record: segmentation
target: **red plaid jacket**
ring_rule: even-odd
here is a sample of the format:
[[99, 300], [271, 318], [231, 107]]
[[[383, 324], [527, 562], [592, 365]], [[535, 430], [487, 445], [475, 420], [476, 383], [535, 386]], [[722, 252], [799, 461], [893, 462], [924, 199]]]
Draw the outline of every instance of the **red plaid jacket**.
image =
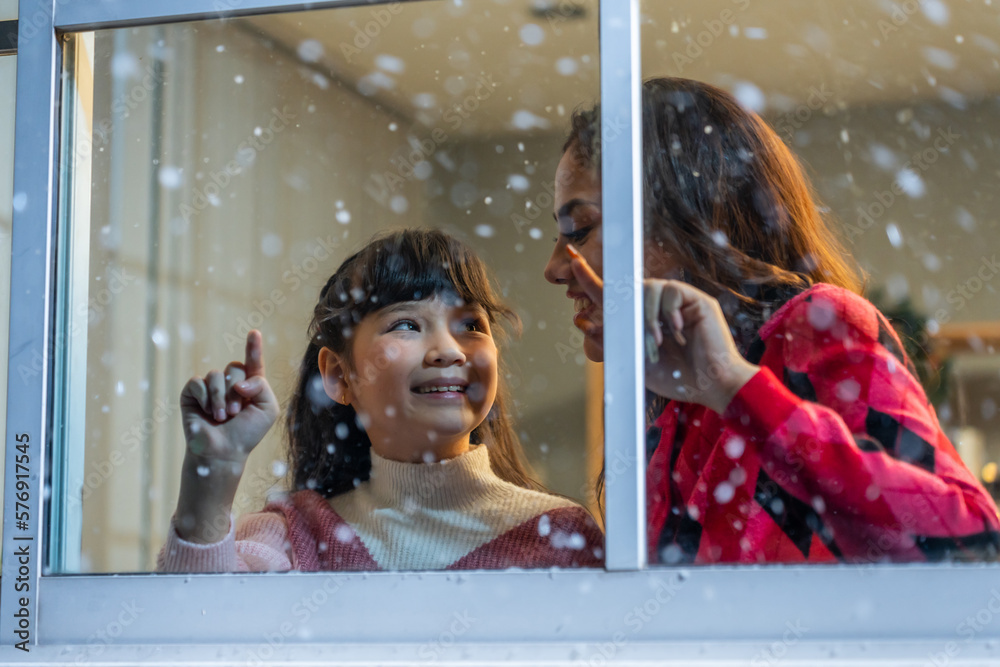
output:
[[894, 330], [869, 301], [840, 288], [821, 283], [792, 298], [763, 325], [747, 357], [762, 368], [736, 396], [722, 416], [696, 403], [670, 402], [647, 433], [652, 450], [647, 475], [650, 562], [701, 563], [937, 561], [952, 558], [996, 559], [1000, 545], [1000, 521], [995, 503], [961, 461], [940, 426]]

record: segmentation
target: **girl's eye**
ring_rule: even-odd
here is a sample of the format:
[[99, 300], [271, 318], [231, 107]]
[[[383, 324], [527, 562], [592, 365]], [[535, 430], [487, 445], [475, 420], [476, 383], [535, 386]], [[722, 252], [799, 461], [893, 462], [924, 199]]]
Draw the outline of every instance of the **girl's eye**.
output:
[[487, 331], [485, 323], [480, 320], [476, 319], [477, 320], [468, 320], [464, 322], [464, 327], [465, 331], [470, 332], [483, 332]]
[[418, 331], [419, 329], [416, 323], [410, 320], [401, 320], [394, 323], [389, 327], [388, 331]]

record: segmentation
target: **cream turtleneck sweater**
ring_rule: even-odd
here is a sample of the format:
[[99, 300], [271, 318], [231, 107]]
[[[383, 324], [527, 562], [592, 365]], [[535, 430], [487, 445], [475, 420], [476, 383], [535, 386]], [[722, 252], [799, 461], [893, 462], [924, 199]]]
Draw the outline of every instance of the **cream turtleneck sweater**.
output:
[[381, 568], [389, 570], [442, 569], [484, 544], [544, 512], [559, 508], [576, 507], [575, 503], [560, 497], [521, 488], [497, 477], [491, 469], [487, 447], [481, 445], [458, 457], [434, 463], [404, 463], [386, 459], [372, 452], [371, 478], [351, 491], [334, 497], [329, 501], [333, 510], [348, 522]]
[[302, 570], [352, 571], [527, 568], [538, 567], [601, 567], [603, 563], [603, 536], [587, 510], [563, 498], [521, 488], [498, 478], [490, 468], [487, 447], [478, 446], [461, 456], [437, 463], [401, 463], [372, 454], [371, 480], [328, 500], [313, 491], [304, 490], [268, 504], [262, 512], [242, 516], [221, 541], [206, 545], [186, 542], [172, 528], [158, 560], [158, 570], [172, 572], [200, 572]]

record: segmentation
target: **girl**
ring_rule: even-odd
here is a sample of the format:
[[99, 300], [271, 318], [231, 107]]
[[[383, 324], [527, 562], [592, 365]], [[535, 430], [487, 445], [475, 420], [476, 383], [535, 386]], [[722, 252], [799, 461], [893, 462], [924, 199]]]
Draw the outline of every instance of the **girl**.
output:
[[260, 334], [254, 330], [247, 337], [246, 361], [189, 381], [181, 393], [181, 402], [187, 448], [177, 512], [158, 566], [163, 571], [455, 569], [602, 566], [602, 535], [587, 511], [565, 499], [542, 492], [529, 476], [506, 406], [495, 339], [503, 320], [516, 325], [519, 319], [495, 295], [484, 264], [468, 247], [443, 232], [408, 230], [377, 238], [341, 265], [322, 291], [309, 328], [310, 340], [286, 420], [295, 493], [231, 524], [230, 509], [246, 458], [278, 414], [277, 402], [265, 378]]
[[[995, 559], [1000, 545], [1000, 520], [992, 500], [964, 465], [942, 431], [895, 332], [881, 314], [862, 296], [859, 274], [824, 223], [799, 164], [777, 136], [762, 120], [723, 91], [699, 82], [665, 77], [644, 83], [643, 106], [645, 318], [647, 331], [646, 383], [651, 399], [650, 456], [647, 475], [649, 559], [665, 563], [879, 561], [918, 561], [960, 557]], [[585, 352], [593, 361], [603, 361], [601, 249], [600, 116], [598, 108], [575, 114], [556, 177], [555, 213], [560, 233], [544, 274], [550, 282], [565, 286], [578, 307], [573, 321], [585, 333]]]

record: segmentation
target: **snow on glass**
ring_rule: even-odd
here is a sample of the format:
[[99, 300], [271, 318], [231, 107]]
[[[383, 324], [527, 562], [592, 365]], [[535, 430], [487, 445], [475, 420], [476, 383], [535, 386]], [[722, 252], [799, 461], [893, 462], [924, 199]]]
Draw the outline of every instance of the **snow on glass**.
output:
[[[342, 150], [355, 127], [326, 127], [313, 141], [305, 128], [280, 137], [299, 152], [321, 154], [324, 162], [295, 169], [280, 166], [271, 189], [294, 191], [294, 198], [320, 197], [319, 177], [341, 180], [344, 165], [362, 172], [397, 172], [398, 156], [384, 158], [381, 144], [397, 146], [401, 156], [420, 146], [420, 159], [410, 161], [397, 186], [375, 203], [359, 187], [359, 197], [338, 188], [334, 206], [326, 199], [323, 215], [341, 234], [340, 258], [380, 228], [397, 225], [432, 225], [458, 229], [463, 237], [486, 252], [524, 320], [524, 337], [543, 335], [548, 357], [554, 340], [574, 349], [563, 361], [572, 368], [584, 361], [573, 325], [545, 309], [543, 321], [532, 300], [540, 282], [540, 251], [553, 236], [551, 200], [540, 195], [552, 180], [554, 160], [540, 153], [561, 143], [569, 112], [596, 99], [595, 90], [576, 91], [596, 70], [596, 54], [568, 42], [574, 26], [568, 22], [502, 18], [490, 24], [516, 46], [511, 53], [484, 52], [481, 26], [451, 33], [453, 17], [473, 17], [477, 2], [450, 0], [439, 17], [428, 11], [394, 19], [393, 29], [425, 45], [417, 52], [404, 51], [386, 39], [389, 29], [356, 57], [351, 94], [373, 108], [391, 100], [365, 131], [365, 155], [355, 156]], [[883, 60], [844, 52], [844, 27], [815, 17], [797, 27], [792, 40], [781, 25], [739, 16], [679, 75], [706, 79], [730, 91], [741, 105], [764, 116], [819, 175], [817, 184], [833, 225], [857, 220], [857, 206], [868, 206], [886, 191], [896, 199], [847, 249], [865, 263], [873, 286], [882, 287], [890, 303], [912, 298], [921, 306], [943, 307], [955, 285], [968, 278], [967, 253], [953, 248], [956, 233], [968, 240], [991, 229], [992, 220], [976, 202], [981, 193], [950, 192], [949, 177], [997, 171], [989, 154], [996, 141], [985, 127], [979, 135], [960, 127], [963, 110], [972, 113], [981, 100], [974, 86], [961, 85], [979, 76], [968, 67], [974, 58], [1000, 58], [1000, 46], [992, 37], [960, 26], [959, 7], [941, 0], [921, 0], [897, 31], [883, 37], [871, 21], [868, 38], [882, 49], [905, 49], [909, 77], [905, 93], [894, 92]], [[788, 61], [817, 62], [817, 54], [831, 54], [837, 85], [822, 89], [823, 72], [816, 70], [798, 92], [723, 57], [735, 43], [772, 50]], [[310, 111], [335, 119], [333, 99], [344, 82], [325, 68], [341, 62], [339, 48], [318, 36], [291, 43], [288, 53], [304, 64], [301, 79], [310, 86]], [[301, 259], [293, 210], [279, 222], [248, 221], [245, 250], [277, 266], [279, 273]], [[150, 171], [166, 197], [180, 197], [220, 168], [217, 157], [200, 155], [193, 165], [174, 155]], [[643, 30], [655, 35], [643, 48], [666, 36], [678, 42], [703, 30], [700, 19], [678, 21], [645, 0]], [[519, 408], [567, 383], [550, 372], [534, 373], [537, 357], [517, 364], [532, 371], [516, 376], [513, 396]], [[731, 504], [746, 472], [738, 466], [747, 444], [734, 436], [723, 448], [735, 467], [731, 477], [706, 492], [714, 503]], [[184, 313], [190, 323], [151, 326], [147, 339], [160, 351], [169, 350], [171, 333], [186, 347], [202, 340], [202, 325]], [[459, 117], [461, 124], [454, 132], [443, 114], [473, 94], [484, 72], [500, 81], [496, 98]], [[108, 62], [111, 77], [125, 82], [141, 79], [147, 65], [142, 51], [119, 51]], [[865, 103], [886, 112], [886, 124], [867, 126], [848, 89], [856, 84], [872, 95], [897, 95], [892, 104]], [[937, 163], [915, 164], [913, 156], [933, 142], [937, 131], [955, 120], [961, 139], [937, 156]], [[271, 173], [275, 153], [229, 147], [237, 166]], [[241, 63], [225, 75], [231, 89], [258, 95], [262, 84], [254, 72]], [[557, 461], [568, 445], [555, 434], [542, 446], [539, 435], [524, 433], [521, 440]], [[547, 515], [538, 524], [539, 535], [552, 537], [568, 548], [583, 548], [582, 535], [556, 534]], [[985, 420], [996, 418], [997, 402], [975, 396], [964, 409]], [[838, 400], [853, 401], [861, 391], [860, 384], [850, 376], [834, 386]], [[820, 306], [809, 311], [809, 322], [821, 331], [832, 327], [834, 315]], [[332, 403], [320, 384], [307, 385], [306, 397], [320, 409]], [[203, 193], [213, 208], [245, 196], [233, 187], [223, 194]], [[212, 281], [235, 276], [234, 264], [213, 257]], [[573, 91], [557, 107], [538, 92], [550, 86]], [[207, 213], [182, 233], [210, 236]], [[236, 58], [236, 42], [208, 45], [224, 59]], [[274, 478], [286, 475], [286, 462], [262, 460]], [[425, 148], [435, 128], [448, 130], [448, 142]], [[961, 297], [969, 310], [992, 298], [993, 285], [976, 299]], [[814, 85], [827, 97], [814, 106], [801, 92]], [[271, 286], [251, 270], [244, 277], [256, 289]], [[680, 562], [685, 555], [670, 546], [663, 555], [667, 563]], [[302, 288], [317, 290], [325, 278], [318, 270]], [[493, 114], [500, 116], [496, 132], [477, 127]], [[137, 383], [128, 378], [112, 386], [118, 397]], [[720, 229], [710, 237], [722, 249], [732, 241]], [[265, 129], [263, 116], [246, 128], [259, 138]], [[878, 19], [890, 16], [894, 3], [877, 3]], [[261, 327], [277, 328], [279, 319], [298, 317], [287, 305], [284, 314]], [[24, 210], [28, 197], [20, 192], [13, 200], [15, 212]], [[115, 225], [116, 249], [130, 247]], [[520, 214], [531, 223], [513, 227], [511, 214]], [[414, 86], [409, 78], [423, 71], [434, 72]], [[338, 438], [349, 437], [349, 425], [334, 426]], [[494, 12], [510, 2], [482, 2]], [[483, 150], [464, 153], [469, 145], [481, 140]], [[703, 125], [707, 140], [722, 131]], [[865, 27], [853, 19], [849, 27], [856, 35]], [[824, 500], [817, 496], [811, 502], [822, 513]], [[336, 539], [353, 540], [348, 528]], [[665, 72], [643, 71], [643, 78]], [[523, 71], [539, 80], [526, 82]]]

